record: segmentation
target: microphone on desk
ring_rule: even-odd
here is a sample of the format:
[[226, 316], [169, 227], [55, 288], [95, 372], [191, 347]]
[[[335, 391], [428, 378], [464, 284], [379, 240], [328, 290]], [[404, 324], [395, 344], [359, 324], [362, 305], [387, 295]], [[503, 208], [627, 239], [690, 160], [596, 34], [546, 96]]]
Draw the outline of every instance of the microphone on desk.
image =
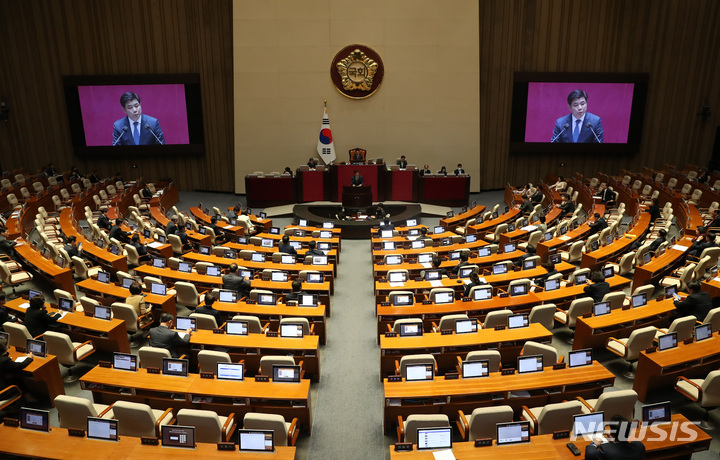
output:
[[593, 128], [593, 127], [592, 123], [588, 122], [586, 125], [586, 128], [590, 129], [593, 134], [595, 138], [598, 143], [602, 143], [601, 142], [598, 137]]
[[152, 133], [156, 140], [158, 144], [164, 145], [164, 143], [152, 130], [149, 124], [145, 124], [145, 129]]
[[122, 131], [119, 135], [114, 141], [112, 145], [113, 146], [115, 146], [119, 140], [123, 137], [124, 133], [127, 132], [127, 128], [128, 129], [125, 125], [122, 129]]
[[565, 125], [564, 123], [563, 129], [555, 136], [551, 139], [551, 143], [554, 143], [563, 132], [568, 129], [570, 125], [567, 122]]

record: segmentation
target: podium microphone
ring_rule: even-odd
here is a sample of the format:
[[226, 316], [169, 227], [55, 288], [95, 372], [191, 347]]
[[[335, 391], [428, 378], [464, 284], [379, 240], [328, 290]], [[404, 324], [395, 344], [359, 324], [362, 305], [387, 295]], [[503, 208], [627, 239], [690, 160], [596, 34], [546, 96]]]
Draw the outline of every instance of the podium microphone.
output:
[[551, 143], [554, 143], [558, 138], [565, 130], [569, 128], [570, 125], [567, 123], [565, 124], [564, 124], [563, 128], [556, 136], [551, 139]]
[[149, 124], [145, 124], [145, 129], [152, 133], [158, 143], [162, 145], [164, 144], [154, 132], [151, 128]]
[[588, 122], [586, 125], [586, 128], [590, 129], [594, 136], [597, 142], [597, 143], [601, 143], [601, 142], [598, 137], [593, 128], [593, 127], [592, 123]]
[[126, 131], [127, 133], [127, 129], [128, 129], [125, 125], [122, 129], [122, 131], [119, 135], [114, 141], [112, 145], [114, 147], [123, 136]]

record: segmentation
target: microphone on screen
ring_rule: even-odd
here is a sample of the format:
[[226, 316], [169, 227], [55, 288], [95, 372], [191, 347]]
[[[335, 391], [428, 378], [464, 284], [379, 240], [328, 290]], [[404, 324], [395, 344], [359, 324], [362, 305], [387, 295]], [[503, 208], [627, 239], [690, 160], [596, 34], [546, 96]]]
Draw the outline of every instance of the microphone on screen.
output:
[[122, 131], [114, 141], [112, 145], [114, 147], [123, 136], [126, 131], [127, 133], [127, 126], [122, 127]]
[[554, 143], [563, 132], [568, 129], [570, 125], [567, 122], [565, 125], [564, 123], [563, 129], [555, 136], [551, 139], [551, 143]]
[[145, 124], [145, 129], [152, 133], [156, 140], [159, 144], [163, 145], [164, 143], [154, 132], [151, 128], [149, 124]]
[[592, 123], [588, 122], [586, 125], [586, 128], [590, 129], [594, 136], [597, 142], [597, 143], [601, 143], [601, 142], [598, 137], [593, 128], [593, 127]]

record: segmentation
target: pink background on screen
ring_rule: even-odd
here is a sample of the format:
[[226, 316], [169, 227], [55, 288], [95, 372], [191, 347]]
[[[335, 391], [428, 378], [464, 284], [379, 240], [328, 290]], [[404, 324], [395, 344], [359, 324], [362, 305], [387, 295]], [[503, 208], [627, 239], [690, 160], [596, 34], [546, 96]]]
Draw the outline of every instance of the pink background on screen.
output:
[[581, 89], [588, 94], [587, 111], [601, 118], [604, 132], [603, 143], [627, 143], [629, 124], [631, 112], [634, 83], [541, 83], [529, 83], [528, 92], [528, 100], [525, 137], [525, 142], [542, 142], [549, 143], [551, 139], [556, 120], [561, 117], [570, 114], [567, 102], [567, 97], [570, 92], [576, 89]]
[[143, 114], [157, 118], [164, 134], [165, 144], [189, 144], [189, 140], [185, 94], [185, 88], [182, 84], [144, 85], [79, 86], [78, 90], [86, 141], [86, 146], [112, 146], [113, 122], [125, 116], [120, 105], [120, 98], [126, 91], [131, 91], [138, 95], [141, 101]]

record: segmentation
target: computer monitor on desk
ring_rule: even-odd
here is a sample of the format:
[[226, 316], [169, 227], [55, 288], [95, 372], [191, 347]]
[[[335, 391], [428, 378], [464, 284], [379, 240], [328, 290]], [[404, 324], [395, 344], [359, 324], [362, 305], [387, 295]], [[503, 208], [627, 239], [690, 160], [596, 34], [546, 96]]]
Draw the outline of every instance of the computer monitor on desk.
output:
[[114, 441], [118, 441], [118, 420], [114, 419], [106, 419], [88, 416], [87, 419], [87, 438], [92, 439]]
[[488, 300], [492, 299], [492, 288], [490, 287], [486, 287], [484, 288], [478, 288], [474, 289], [473, 294], [473, 300], [478, 301], [484, 300]]
[[156, 283], [151, 283], [151, 293], [155, 295], [164, 296], [166, 295], [166, 287], [164, 284]]
[[519, 422], [514, 422], [498, 423], [496, 426], [496, 437], [498, 446], [522, 443], [529, 443], [531, 438], [529, 421], [523, 421]]
[[537, 372], [543, 371], [543, 355], [532, 355], [530, 356], [519, 356], [517, 359], [517, 363], [518, 373], [521, 374]]
[[113, 352], [113, 368], [122, 370], [131, 371], [137, 371], [137, 355], [127, 353]]
[[270, 430], [263, 430], [241, 429], [238, 432], [238, 446], [240, 452], [274, 452], [274, 431]]
[[588, 366], [592, 365], [592, 360], [593, 360], [591, 348], [585, 349], [570, 351], [568, 357], [569, 364], [569, 368]]
[[489, 360], [479, 360], [477, 361], [463, 361], [462, 366], [462, 379], [489, 377]]
[[708, 339], [708, 338], [712, 337], [712, 323], [705, 323], [707, 324], [702, 324], [694, 326], [694, 331], [695, 341], [697, 342]]
[[433, 380], [434, 376], [434, 366], [431, 364], [410, 364], [405, 367], [405, 377], [406, 381], [420, 381]]
[[236, 303], [237, 301], [237, 292], [233, 290], [220, 289], [219, 291], [218, 300], [221, 302], [232, 303]]
[[228, 320], [226, 323], [226, 333], [229, 335], [248, 335], [249, 330], [247, 321], [235, 320]]
[[455, 334], [473, 333], [477, 332], [477, 321], [474, 317], [470, 319], [459, 319], [455, 321]]
[[446, 427], [417, 428], [417, 447], [418, 451], [429, 450], [443, 450], [452, 448], [452, 427]]
[[161, 443], [163, 447], [186, 448], [195, 448], [195, 427], [172, 425], [161, 425]]
[[242, 381], [244, 377], [244, 363], [231, 363], [219, 362], [215, 364], [217, 365], [216, 370], [217, 379], [221, 380], [225, 380]]
[[667, 423], [671, 421], [671, 402], [669, 401], [662, 402], [651, 404], [642, 405], [642, 422], [646, 424], [659, 423]]

